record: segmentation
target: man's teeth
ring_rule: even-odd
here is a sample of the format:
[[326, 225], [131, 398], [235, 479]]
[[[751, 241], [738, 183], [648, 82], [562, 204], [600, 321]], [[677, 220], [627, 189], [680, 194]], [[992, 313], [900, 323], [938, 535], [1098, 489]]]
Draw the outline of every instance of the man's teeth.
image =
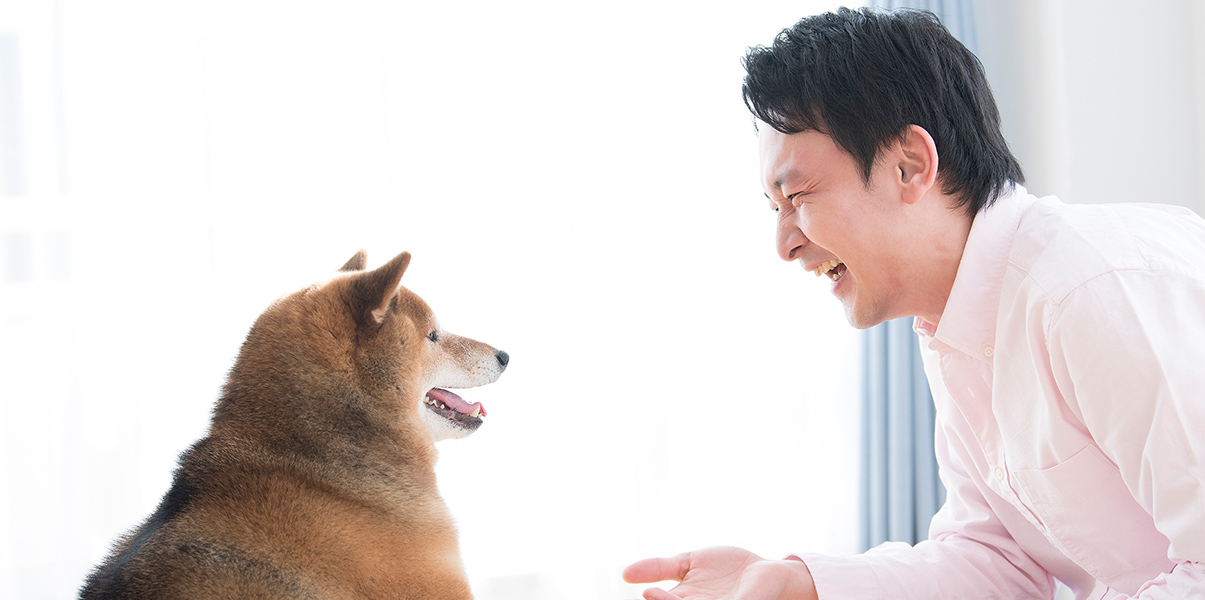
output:
[[838, 260], [834, 259], [830, 259], [830, 260], [820, 264], [812, 272], [817, 276], [828, 275], [832, 281], [838, 280], [843, 274], [835, 272], [830, 272], [842, 263]]
[[[447, 410], [452, 410], [445, 404], [434, 399], [429, 395], [424, 398], [424, 403]], [[481, 409], [480, 405], [475, 405], [471, 413], [467, 413], [469, 417], [480, 417]]]

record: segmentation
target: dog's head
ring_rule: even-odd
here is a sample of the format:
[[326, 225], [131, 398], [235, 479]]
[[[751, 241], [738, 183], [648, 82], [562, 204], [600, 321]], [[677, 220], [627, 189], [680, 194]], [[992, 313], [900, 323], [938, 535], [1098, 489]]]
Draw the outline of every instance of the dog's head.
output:
[[470, 388], [494, 382], [508, 366], [509, 354], [481, 342], [449, 332], [441, 328], [430, 307], [418, 296], [399, 283], [410, 261], [409, 253], [400, 254], [384, 265], [372, 271], [366, 271], [366, 254], [361, 250], [339, 270], [348, 274], [344, 294], [357, 325], [359, 339], [357, 364], [368, 373], [394, 373], [402, 376], [387, 376], [382, 379], [402, 388], [409, 388], [408, 398], [420, 404], [419, 412], [435, 440], [466, 437], [482, 425], [485, 409], [480, 403], [469, 403], [448, 389]]
[[333, 278], [280, 299], [261, 315], [248, 335], [215, 412], [215, 426], [252, 428], [257, 436], [273, 436], [291, 441], [301, 435], [340, 436], [347, 439], [368, 439], [378, 428], [427, 429], [434, 440], [465, 437], [481, 426], [485, 411], [480, 403], [469, 403], [448, 389], [477, 387], [495, 381], [507, 367], [509, 355], [488, 345], [441, 329], [430, 307], [421, 298], [400, 284], [411, 257], [404, 252], [375, 270], [366, 270], [366, 254], [361, 250]]

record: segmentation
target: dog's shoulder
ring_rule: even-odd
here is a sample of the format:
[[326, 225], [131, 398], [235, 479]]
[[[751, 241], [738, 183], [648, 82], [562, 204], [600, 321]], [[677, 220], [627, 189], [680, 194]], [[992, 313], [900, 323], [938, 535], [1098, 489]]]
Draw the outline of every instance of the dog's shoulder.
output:
[[221, 526], [224, 520], [241, 518], [241, 513], [228, 510], [232, 502], [236, 505], [253, 500], [239, 493], [248, 492], [254, 497], [253, 489], [269, 468], [254, 453], [220, 438], [210, 436], [200, 440], [180, 455], [172, 483], [155, 510], [144, 522], [121, 539], [106, 560], [95, 568], [86, 580], [80, 595], [82, 600], [185, 598], [295, 598], [318, 597], [295, 566], [262, 552], [242, 536], [229, 534], [230, 528]]
[[193, 502], [198, 491], [195, 476], [190, 467], [190, 456], [205, 444], [206, 440], [202, 440], [182, 454], [171, 486], [162, 498], [155, 511], [141, 524], [118, 541], [108, 559], [97, 566], [88, 577], [81, 593], [81, 598], [85, 600], [106, 600], [120, 598], [153, 598], [159, 595], [154, 586], [163, 583], [148, 573], [153, 563], [147, 558], [158, 553], [156, 549], [169, 534], [174, 524]]

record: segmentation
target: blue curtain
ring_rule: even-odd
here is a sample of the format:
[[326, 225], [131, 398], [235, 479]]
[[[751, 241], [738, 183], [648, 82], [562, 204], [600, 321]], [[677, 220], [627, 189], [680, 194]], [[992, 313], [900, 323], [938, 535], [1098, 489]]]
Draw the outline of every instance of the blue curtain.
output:
[[[935, 409], [920, 359], [918, 341], [910, 318], [890, 321], [867, 330], [863, 337], [863, 383], [862, 540], [863, 550], [887, 541], [918, 542], [926, 538], [930, 520], [945, 500], [945, 491], [938, 477], [934, 448]], [[972, 51], [976, 51], [974, 19], [970, 0], [883, 0], [872, 4], [883, 9], [916, 8], [934, 12], [957, 38]]]
[[917, 338], [910, 319], [896, 319], [867, 330], [863, 338], [863, 396], [862, 545], [865, 550], [886, 541], [916, 542], [926, 538], [930, 519], [944, 501], [944, 489], [938, 478], [934, 447], [935, 410], [921, 363]]

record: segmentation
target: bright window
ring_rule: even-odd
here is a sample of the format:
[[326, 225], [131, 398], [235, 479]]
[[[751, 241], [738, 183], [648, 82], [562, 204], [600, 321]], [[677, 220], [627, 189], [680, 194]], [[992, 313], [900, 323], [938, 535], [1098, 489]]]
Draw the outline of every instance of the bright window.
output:
[[440, 444], [440, 487], [459, 523], [465, 563], [479, 600], [636, 597], [618, 572], [636, 558], [732, 543], [772, 557], [800, 550], [853, 552], [857, 534], [857, 339], [823, 282], [774, 257], [772, 219], [758, 181], [755, 134], [740, 97], [743, 52], [808, 13], [832, 8], [831, 2], [442, 2], [89, 2], [23, 0], [0, 5], [0, 517], [0, 597], [69, 598], [116, 538], [149, 515], [167, 488], [177, 455], [206, 431], [211, 406], [248, 325], [273, 298], [328, 275], [361, 247], [375, 267], [403, 249], [415, 254], [404, 283], [428, 300], [447, 329], [497, 345], [512, 354], [511, 368], [497, 384], [464, 394], [490, 410], [486, 426], [470, 439]]

